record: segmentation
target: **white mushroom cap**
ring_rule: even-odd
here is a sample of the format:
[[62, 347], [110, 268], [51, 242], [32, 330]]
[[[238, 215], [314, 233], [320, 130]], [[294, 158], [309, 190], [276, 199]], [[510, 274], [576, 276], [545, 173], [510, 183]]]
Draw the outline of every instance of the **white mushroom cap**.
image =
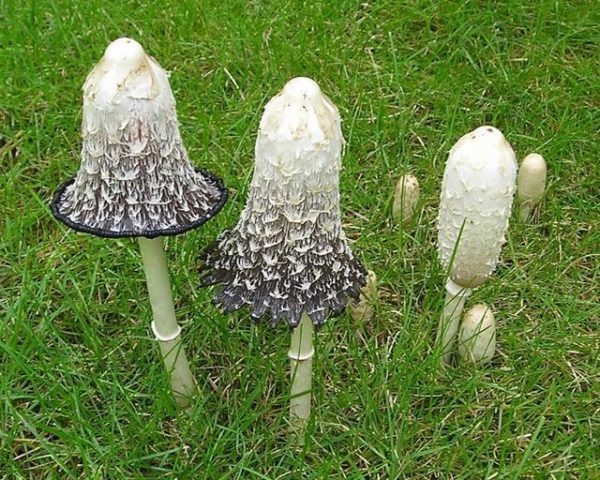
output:
[[53, 214], [61, 221], [73, 229], [107, 237], [174, 235], [199, 226], [217, 213], [228, 196], [220, 180], [207, 172], [196, 170], [191, 163], [180, 136], [174, 98], [170, 88], [167, 74], [156, 61], [146, 54], [140, 44], [130, 38], [121, 38], [111, 43], [86, 79], [83, 89], [83, 104], [81, 164], [77, 175], [59, 188], [52, 203]]
[[490, 308], [484, 304], [477, 304], [466, 312], [459, 330], [459, 339], [458, 348], [460, 359], [466, 362], [483, 363], [491, 360], [495, 352], [496, 338], [496, 328], [494, 316]]
[[285, 318], [292, 327], [297, 326], [304, 311], [317, 324], [323, 324], [332, 313], [341, 313], [351, 298], [358, 300], [361, 287], [366, 284], [366, 271], [352, 253], [342, 227], [339, 200], [339, 172], [341, 165], [343, 139], [338, 111], [313, 80], [301, 77], [289, 81], [280, 92], [268, 102], [261, 120], [255, 148], [255, 167], [247, 203], [236, 226], [222, 235], [216, 248], [207, 255], [205, 263], [207, 267], [202, 279], [205, 284], [223, 284], [223, 289], [215, 296], [215, 303], [223, 306], [226, 311], [233, 311], [247, 305], [252, 308], [252, 316], [257, 319], [268, 313], [273, 324]]
[[523, 160], [521, 164], [518, 176], [518, 197], [521, 205], [526, 204], [534, 208], [540, 201], [543, 196], [545, 188], [547, 169], [546, 163], [543, 157], [535, 152], [526, 156]]
[[451, 150], [446, 165], [442, 186], [438, 226], [438, 247], [442, 266], [446, 269], [452, 264], [450, 275], [453, 281], [463, 287], [473, 288], [485, 282], [495, 269], [508, 225], [515, 185], [517, 169], [515, 155], [510, 145], [498, 129], [485, 125], [462, 137]]

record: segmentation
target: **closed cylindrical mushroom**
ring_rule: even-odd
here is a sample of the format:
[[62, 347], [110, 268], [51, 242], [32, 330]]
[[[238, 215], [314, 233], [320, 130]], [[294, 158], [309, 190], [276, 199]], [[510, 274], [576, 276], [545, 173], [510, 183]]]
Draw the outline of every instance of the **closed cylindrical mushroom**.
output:
[[522, 162], [519, 171], [517, 185], [518, 183], [517, 195], [519, 200], [520, 212], [520, 219], [527, 222], [533, 215], [536, 209], [539, 205], [543, 197], [545, 189], [547, 172], [547, 166], [543, 157], [535, 152], [526, 156]]
[[477, 129], [461, 138], [450, 151], [443, 178], [438, 223], [438, 245], [440, 259], [443, 267], [449, 270], [449, 277], [461, 287], [473, 288], [483, 284], [490, 276], [494, 270], [498, 261], [501, 248], [504, 243], [514, 195], [517, 167], [514, 151], [499, 130], [488, 125]]
[[460, 358], [463, 362], [478, 363], [484, 363], [492, 359], [495, 353], [496, 339], [496, 328], [494, 316], [490, 308], [484, 304], [476, 304], [466, 312], [459, 328], [458, 341], [458, 350]]
[[399, 178], [395, 188], [392, 214], [395, 221], [405, 225], [409, 224], [415, 212], [417, 204], [419, 199], [420, 189], [418, 180], [414, 175], [408, 174]]
[[462, 137], [451, 150], [447, 161], [442, 185], [438, 225], [438, 247], [441, 264], [448, 273], [447, 291], [445, 309], [438, 330], [438, 342], [443, 345], [443, 362], [449, 363], [463, 305], [456, 297], [464, 297], [470, 294], [472, 288], [480, 286], [490, 277], [498, 261], [501, 248], [504, 242], [514, 194], [517, 170], [515, 155], [510, 145], [498, 129], [485, 125]]

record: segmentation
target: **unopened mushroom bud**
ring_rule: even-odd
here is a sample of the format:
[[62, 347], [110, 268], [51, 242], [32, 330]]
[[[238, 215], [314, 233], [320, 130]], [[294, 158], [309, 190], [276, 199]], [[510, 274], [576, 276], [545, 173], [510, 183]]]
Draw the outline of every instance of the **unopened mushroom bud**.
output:
[[494, 270], [498, 261], [501, 248], [504, 242], [514, 194], [517, 166], [513, 150], [500, 131], [493, 127], [483, 126], [462, 137], [452, 148], [447, 162], [443, 179], [438, 224], [438, 243], [440, 259], [443, 267], [450, 270], [450, 278], [461, 287], [473, 288], [483, 284], [490, 276]]
[[393, 219], [397, 222], [403, 223], [404, 225], [409, 224], [415, 212], [420, 192], [419, 183], [417, 179], [414, 175], [408, 174], [401, 177], [396, 184], [393, 207]]
[[373, 271], [369, 270], [368, 273], [367, 283], [361, 290], [359, 301], [350, 303], [350, 311], [352, 319], [356, 322], [362, 322], [371, 320], [374, 312], [373, 303], [378, 299], [377, 280], [377, 276]]
[[520, 207], [520, 217], [522, 221], [526, 221], [530, 219], [534, 211], [541, 201], [545, 190], [547, 167], [546, 163], [542, 156], [535, 153], [533, 153], [526, 156], [523, 160], [521, 164], [518, 176], [518, 196]]
[[496, 266], [507, 228], [515, 189], [517, 166], [513, 150], [500, 131], [490, 126], [483, 126], [462, 137], [451, 150], [446, 166], [442, 186], [438, 226], [438, 247], [441, 264], [449, 273], [444, 311], [438, 330], [438, 342], [443, 344], [443, 362], [449, 363], [465, 297], [471, 293], [471, 289], [481, 285], [489, 278]]
[[496, 329], [495, 320], [492, 311], [487, 305], [481, 304], [477, 304], [467, 311], [460, 326], [458, 338], [458, 350], [460, 358], [463, 362], [484, 363], [492, 359], [495, 352], [496, 338]]

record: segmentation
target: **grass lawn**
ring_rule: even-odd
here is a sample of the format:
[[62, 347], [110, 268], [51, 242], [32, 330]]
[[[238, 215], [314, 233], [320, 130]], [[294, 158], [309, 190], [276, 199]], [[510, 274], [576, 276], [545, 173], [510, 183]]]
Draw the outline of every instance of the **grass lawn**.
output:
[[[600, 14], [596, 2], [509, 2], [494, 6], [485, 2], [236, 1], [7, 1], [0, 1], [0, 132], [2, 136], [0, 197], [0, 478], [66, 479], [195, 478], [267, 479], [332, 478], [491, 478], [596, 478], [600, 475], [599, 300], [600, 265], [599, 66]], [[340, 110], [347, 143], [341, 180], [342, 217], [354, 251], [381, 278], [381, 295], [373, 321], [358, 325], [347, 314], [331, 321], [317, 333], [314, 372], [314, 412], [305, 449], [298, 450], [286, 443], [289, 329], [252, 323], [247, 312], [224, 317], [210, 304], [212, 291], [199, 288], [199, 254], [222, 229], [235, 223], [244, 204], [252, 171], [254, 141], [263, 105], [294, 75], [314, 77]], [[187, 352], [202, 390], [190, 418], [176, 409], [149, 325], [151, 316], [137, 244], [132, 240], [104, 240], [68, 230], [52, 218], [47, 205], [55, 188], [79, 168], [82, 83], [111, 40], [124, 35], [134, 37], [170, 72], [183, 137], [193, 162], [221, 175], [233, 195], [220, 216], [200, 229], [167, 241], [175, 297]], [[549, 181], [539, 224], [521, 225], [515, 211], [497, 274], [467, 301], [492, 304], [498, 324], [498, 352], [485, 368], [455, 368], [440, 374], [432, 347], [444, 297], [443, 276], [437, 261], [435, 223], [442, 174], [449, 149], [460, 136], [485, 123], [501, 128], [520, 159], [534, 150], [548, 159]], [[421, 180], [422, 199], [419, 213], [406, 230], [390, 222], [394, 181], [409, 170]]]

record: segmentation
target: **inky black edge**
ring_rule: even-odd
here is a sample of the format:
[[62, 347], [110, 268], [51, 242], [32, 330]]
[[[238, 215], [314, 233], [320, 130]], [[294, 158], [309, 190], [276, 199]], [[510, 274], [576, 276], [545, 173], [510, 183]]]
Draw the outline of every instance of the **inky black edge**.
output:
[[74, 230], [79, 232], [86, 233], [105, 238], [121, 238], [144, 237], [150, 239], [163, 236], [175, 236], [201, 226], [216, 215], [223, 207], [228, 199], [228, 192], [223, 183], [222, 179], [204, 169], [195, 168], [195, 172], [202, 175], [210, 181], [218, 189], [220, 196], [219, 200], [207, 214], [197, 221], [184, 225], [161, 230], [143, 231], [125, 231], [115, 232], [108, 230], [95, 228], [74, 222], [60, 212], [59, 207], [64, 193], [67, 187], [75, 181], [77, 174], [62, 184], [56, 192], [50, 206], [53, 216], [62, 223]]
[[[271, 318], [268, 310], [258, 317], [254, 316], [251, 311], [253, 306], [252, 304], [244, 304], [225, 313], [229, 314], [245, 310], [250, 310], [250, 317], [253, 322], [257, 324], [262, 323], [268, 323], [272, 329], [282, 322], [286, 324], [290, 330], [294, 330], [299, 324], [301, 320], [293, 324], [284, 314], [277, 321], [273, 322]], [[305, 312], [309, 317], [314, 328], [318, 330], [326, 324], [330, 319], [342, 316], [346, 311], [352, 300], [358, 301], [360, 297], [360, 291], [355, 295], [351, 292], [346, 292], [346, 302], [344, 306], [341, 310], [337, 311], [331, 308], [327, 307], [327, 312], [325, 316], [325, 320], [321, 322], [316, 321], [308, 312]], [[213, 298], [212, 302], [222, 313], [225, 306], [222, 301], [218, 301]], [[209, 285], [200, 284], [202, 287], [218, 285], [219, 281]]]

